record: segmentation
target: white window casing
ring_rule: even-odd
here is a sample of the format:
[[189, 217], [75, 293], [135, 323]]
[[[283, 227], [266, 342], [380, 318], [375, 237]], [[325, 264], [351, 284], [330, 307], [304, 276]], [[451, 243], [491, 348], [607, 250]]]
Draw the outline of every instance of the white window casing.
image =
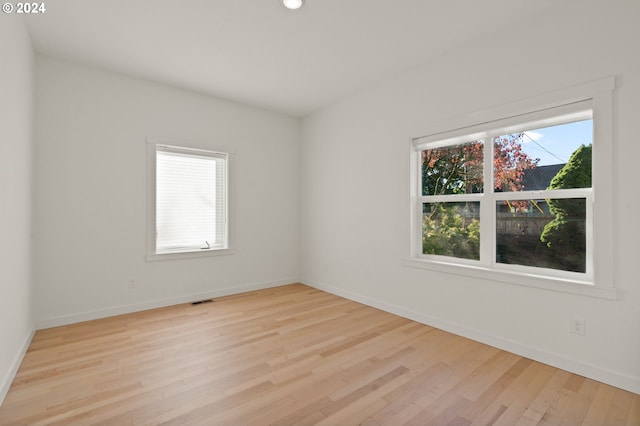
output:
[[189, 147], [152, 140], [148, 144], [148, 193], [147, 260], [162, 260], [188, 258], [232, 253], [229, 244], [229, 153]]
[[[610, 299], [617, 297], [613, 279], [613, 257], [612, 160], [613, 156], [612, 101], [615, 79], [611, 77], [468, 115], [431, 127], [426, 136], [411, 138], [410, 186], [411, 216], [410, 256], [404, 263], [409, 266], [516, 284]], [[588, 119], [593, 119], [592, 188], [563, 189], [517, 192], [493, 192], [493, 143], [486, 143], [497, 136], [569, 123]], [[586, 198], [586, 272], [579, 273], [496, 262], [496, 201], [533, 199]], [[474, 201], [480, 202], [480, 261], [422, 253], [422, 203]], [[484, 193], [424, 196], [421, 187], [421, 151], [474, 141], [484, 139]]]

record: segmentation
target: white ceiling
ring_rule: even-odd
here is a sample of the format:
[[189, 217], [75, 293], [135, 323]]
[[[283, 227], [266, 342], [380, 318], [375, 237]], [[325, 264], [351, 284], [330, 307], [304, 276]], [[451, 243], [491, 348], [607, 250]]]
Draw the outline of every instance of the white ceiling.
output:
[[303, 8], [297, 11], [286, 10], [279, 0], [53, 0], [45, 3], [47, 9], [44, 14], [27, 16], [28, 26], [37, 52], [119, 72], [297, 116], [303, 116], [417, 64], [431, 60], [451, 49], [493, 32], [529, 31], [536, 15], [550, 12], [555, 0], [307, 0]]

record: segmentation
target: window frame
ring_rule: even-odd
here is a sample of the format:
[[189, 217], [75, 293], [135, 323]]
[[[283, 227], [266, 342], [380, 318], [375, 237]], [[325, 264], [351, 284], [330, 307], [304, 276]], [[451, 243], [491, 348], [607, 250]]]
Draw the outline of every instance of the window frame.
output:
[[[211, 150], [203, 144], [178, 142], [151, 138], [147, 138], [147, 164], [148, 176], [147, 199], [147, 241], [146, 260], [150, 261], [183, 259], [232, 254], [234, 250], [230, 247], [230, 185], [231, 153], [220, 150]], [[221, 245], [208, 248], [189, 248], [172, 250], [158, 251], [156, 244], [156, 215], [157, 211], [156, 192], [157, 153], [159, 149], [164, 151], [182, 153], [190, 155], [200, 155], [207, 157], [223, 158], [225, 164], [223, 188], [224, 192], [223, 196], [224, 234], [224, 240]]]
[[[613, 94], [615, 79], [611, 77], [457, 118], [433, 126], [426, 136], [411, 138], [410, 149], [410, 254], [404, 265], [414, 267], [522, 285], [610, 299], [618, 298], [613, 281], [613, 211], [612, 206]], [[587, 270], [584, 274], [550, 269], [497, 263], [495, 242], [496, 226], [496, 201], [507, 199], [528, 199], [537, 194], [542, 198], [551, 191], [554, 198], [587, 198], [587, 221], [591, 220], [592, 226], [587, 226]], [[493, 174], [492, 137], [501, 135], [581, 120], [587, 107], [592, 110], [593, 136], [592, 185], [590, 189], [571, 189], [518, 192], [493, 192]], [[434, 255], [422, 254], [422, 202], [451, 201], [481, 201], [480, 214], [481, 261]], [[471, 194], [423, 196], [421, 185], [421, 150], [435, 148], [473, 141], [484, 139], [485, 193]], [[490, 214], [490, 220], [481, 220]], [[489, 186], [491, 194], [487, 196]], [[482, 235], [491, 235], [483, 239]]]

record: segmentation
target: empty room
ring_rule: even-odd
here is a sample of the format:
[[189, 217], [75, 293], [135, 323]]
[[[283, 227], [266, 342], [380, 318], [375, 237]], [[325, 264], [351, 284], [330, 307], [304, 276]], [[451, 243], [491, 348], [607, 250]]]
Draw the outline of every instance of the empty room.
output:
[[640, 115], [640, 3], [636, 0], [492, 0], [452, 2], [425, 0], [155, 0], [47, 0], [31, 3], [6, 0], [0, 18], [0, 425], [640, 425], [640, 280], [638, 272], [640, 198], [633, 165], [640, 146], [634, 125]]

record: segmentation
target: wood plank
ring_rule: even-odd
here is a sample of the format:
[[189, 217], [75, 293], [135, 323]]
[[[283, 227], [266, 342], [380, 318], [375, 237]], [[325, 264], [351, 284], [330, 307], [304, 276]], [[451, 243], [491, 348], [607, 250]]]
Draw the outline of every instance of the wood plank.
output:
[[640, 425], [640, 395], [633, 394], [339, 297], [299, 284], [217, 298], [214, 302], [195, 306], [185, 304], [37, 331], [0, 411], [0, 425], [75, 425], [236, 424], [257, 425], [356, 424], [369, 425], [469, 425], [473, 424]]

